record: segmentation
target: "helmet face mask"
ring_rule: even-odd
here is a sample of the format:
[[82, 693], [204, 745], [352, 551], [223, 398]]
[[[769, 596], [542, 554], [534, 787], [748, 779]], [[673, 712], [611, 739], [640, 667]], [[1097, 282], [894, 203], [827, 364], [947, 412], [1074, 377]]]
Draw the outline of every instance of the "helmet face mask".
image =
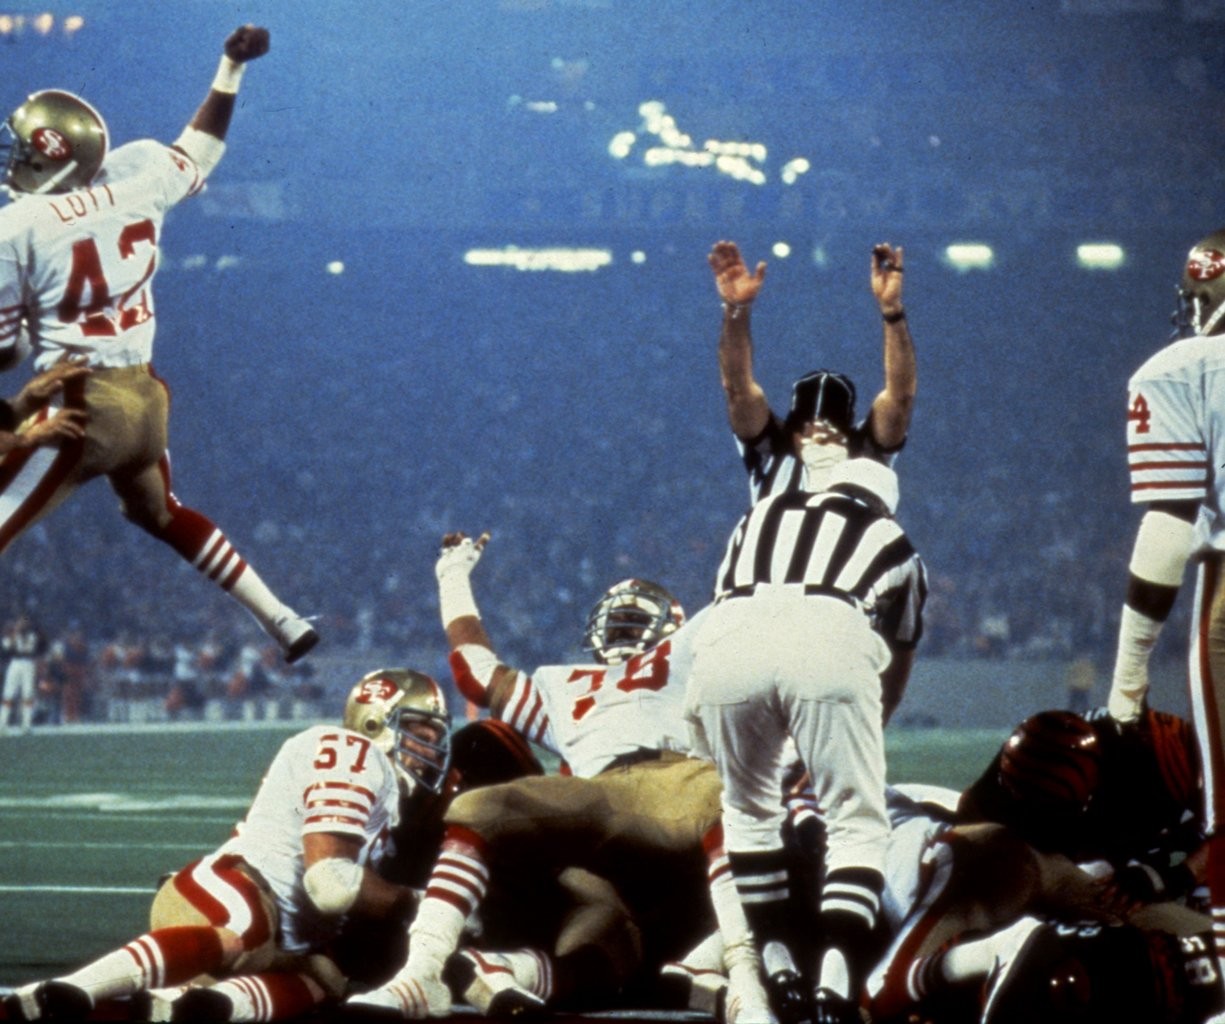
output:
[[451, 755], [449, 717], [443, 712], [435, 712], [402, 704], [393, 711], [390, 722], [394, 729], [395, 741], [393, 760], [402, 783], [413, 782], [408, 791], [418, 786], [433, 794], [441, 793], [450, 767]]
[[1225, 228], [1209, 235], [1196, 244], [1188, 255], [1178, 293], [1178, 308], [1173, 318], [1179, 333], [1184, 336], [1206, 336], [1225, 332]]
[[660, 585], [641, 579], [627, 579], [616, 584], [598, 601], [589, 614], [584, 640], [584, 648], [592, 652], [600, 664], [618, 664], [653, 647], [677, 629], [684, 622], [684, 610], [675, 597]]
[[61, 193], [90, 185], [101, 167], [108, 148], [108, 133], [105, 123], [94, 108], [78, 96], [61, 90], [45, 90], [33, 94], [10, 115], [0, 130], [0, 159], [3, 165], [3, 185], [12, 195]]
[[366, 737], [392, 759], [403, 790], [407, 795], [419, 787], [436, 794], [442, 790], [450, 765], [450, 718], [444, 695], [438, 683], [427, 675], [408, 669], [377, 669], [362, 677], [352, 689], [346, 702], [343, 720], [344, 726]]

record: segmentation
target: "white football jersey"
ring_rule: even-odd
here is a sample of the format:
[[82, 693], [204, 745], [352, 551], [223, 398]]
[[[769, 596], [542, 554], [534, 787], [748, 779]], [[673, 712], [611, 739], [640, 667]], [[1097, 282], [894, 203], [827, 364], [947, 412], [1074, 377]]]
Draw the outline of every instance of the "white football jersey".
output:
[[529, 677], [520, 673], [500, 717], [531, 741], [559, 754], [575, 777], [593, 778], [618, 756], [644, 749], [689, 753], [688, 729], [684, 715], [684, 693], [692, 662], [692, 639], [704, 609], [650, 650], [619, 665], [584, 664], [541, 666]]
[[1129, 382], [1127, 425], [1128, 457], [1132, 501], [1138, 503], [1193, 500], [1202, 503], [1196, 532], [1201, 545], [1225, 551], [1225, 520], [1222, 516], [1225, 458], [1225, 337], [1194, 337], [1175, 342], [1153, 355], [1138, 369]]
[[338, 726], [313, 726], [286, 741], [270, 765], [245, 818], [218, 852], [239, 855], [262, 876], [276, 894], [284, 949], [294, 952], [314, 946], [334, 932], [337, 921], [318, 914], [304, 892], [303, 835], [315, 832], [333, 833], [357, 839], [361, 845], [358, 863], [375, 867], [386, 851], [390, 830], [398, 821], [399, 787], [391, 760], [365, 736]]
[[187, 155], [153, 140], [142, 140], [119, 147], [108, 155], [95, 182], [86, 188], [59, 195], [23, 195], [0, 210], [0, 355], [12, 350], [23, 330], [28, 331], [37, 370], [46, 369], [63, 355], [86, 355], [94, 367], [134, 366], [151, 361], [155, 319], [151, 282], [157, 266], [162, 225], [167, 209], [201, 189], [204, 180], [197, 165]]

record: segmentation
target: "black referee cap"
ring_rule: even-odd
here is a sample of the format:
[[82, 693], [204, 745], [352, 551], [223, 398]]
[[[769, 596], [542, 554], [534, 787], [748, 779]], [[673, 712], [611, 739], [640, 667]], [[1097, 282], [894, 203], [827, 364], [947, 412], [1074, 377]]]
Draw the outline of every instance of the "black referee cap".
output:
[[787, 427], [792, 430], [799, 429], [803, 424], [816, 419], [825, 420], [845, 433], [849, 432], [853, 427], [856, 392], [853, 382], [843, 374], [825, 370], [818, 370], [807, 374], [796, 381], [793, 387], [791, 408], [786, 420]]

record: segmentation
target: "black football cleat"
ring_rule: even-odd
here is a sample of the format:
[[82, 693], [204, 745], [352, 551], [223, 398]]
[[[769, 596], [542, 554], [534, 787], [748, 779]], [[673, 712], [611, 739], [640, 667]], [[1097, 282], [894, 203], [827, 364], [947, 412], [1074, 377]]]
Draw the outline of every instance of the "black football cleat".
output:
[[813, 1020], [813, 1012], [807, 988], [798, 972], [788, 969], [777, 971], [766, 979], [766, 989], [771, 1007], [780, 1024], [810, 1024]]

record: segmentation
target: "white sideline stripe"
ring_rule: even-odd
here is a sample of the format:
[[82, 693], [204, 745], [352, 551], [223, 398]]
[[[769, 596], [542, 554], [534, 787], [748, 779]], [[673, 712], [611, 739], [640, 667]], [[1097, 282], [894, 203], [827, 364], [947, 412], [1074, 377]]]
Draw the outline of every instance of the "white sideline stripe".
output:
[[245, 810], [250, 804], [250, 796], [219, 797], [203, 794], [176, 794], [163, 796], [106, 792], [81, 792], [38, 796], [0, 795], [0, 810], [33, 808], [40, 812], [84, 809], [115, 813], [196, 810]]
[[134, 849], [157, 850], [172, 850], [201, 851], [201, 844], [173, 843], [90, 842], [11, 841], [0, 840], [0, 848], [21, 849], [39, 848], [48, 849], [91, 849], [96, 850], [115, 849], [130, 850]]
[[[124, 813], [122, 817], [113, 819], [127, 823], [136, 821], [159, 822], [157, 823], [178, 822], [192, 824], [234, 824], [236, 819], [232, 816], [222, 817], [214, 816], [147, 814], [134, 814]], [[92, 821], [97, 821], [98, 808], [60, 812], [45, 812], [39, 815], [40, 819], [56, 820], [88, 818]], [[28, 810], [7, 809], [0, 808], [0, 818], [6, 817], [29, 818]]]
[[0, 893], [62, 893], [85, 894], [138, 895], [147, 896], [157, 891], [153, 887], [83, 886], [29, 885], [25, 886], [0, 885]]
[[295, 733], [315, 724], [337, 724], [333, 718], [302, 717], [269, 720], [183, 721], [172, 722], [168, 721], [135, 723], [105, 722], [71, 723], [36, 726], [28, 733], [2, 737], [1, 743], [11, 741], [17, 745], [44, 739], [60, 743], [69, 737], [84, 735], [119, 735], [145, 733], [165, 733], [169, 732], [200, 733], [254, 731], [277, 731]]

